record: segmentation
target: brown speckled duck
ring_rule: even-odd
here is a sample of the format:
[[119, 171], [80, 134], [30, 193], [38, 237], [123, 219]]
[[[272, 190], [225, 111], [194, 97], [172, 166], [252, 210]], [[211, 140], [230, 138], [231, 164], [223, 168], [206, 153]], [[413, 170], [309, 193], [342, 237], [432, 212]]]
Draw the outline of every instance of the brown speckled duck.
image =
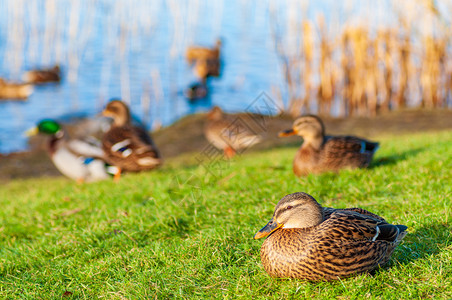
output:
[[113, 123], [109, 131], [105, 133], [102, 139], [102, 145], [106, 158], [107, 162], [119, 168], [114, 180], [118, 180], [122, 171], [128, 171], [135, 172], [154, 169], [162, 163], [160, 155], [149, 134], [144, 129], [132, 125], [128, 106], [123, 102], [119, 100], [113, 100], [107, 104], [102, 114], [105, 116], [113, 118]]
[[61, 81], [61, 71], [59, 65], [55, 65], [54, 67], [46, 69], [37, 69], [28, 71], [24, 74], [23, 79], [26, 82], [36, 84], [41, 84], [50, 83], [54, 82], [57, 83]]
[[313, 281], [327, 281], [350, 276], [354, 274], [372, 271], [387, 263], [395, 248], [405, 236], [407, 227], [403, 225], [391, 225], [379, 216], [359, 208], [336, 209], [330, 208], [323, 208], [312, 196], [301, 192], [288, 195], [281, 199], [276, 207], [272, 218], [267, 225], [255, 234], [254, 239], [267, 237], [261, 248], [261, 259], [266, 272], [273, 277], [286, 278], [295, 278]]
[[296, 176], [308, 175], [310, 173], [319, 173], [327, 171], [335, 171], [345, 168], [359, 168], [368, 167], [379, 144], [376, 142], [371, 142], [357, 137], [349, 136], [325, 136], [325, 131], [323, 123], [319, 117], [312, 115], [307, 115], [299, 118], [294, 121], [292, 129], [287, 130], [279, 133], [280, 137], [288, 136], [296, 134], [303, 137], [303, 143], [296, 154], [293, 163], [293, 170]]
[[261, 141], [261, 137], [258, 135], [252, 132], [240, 122], [235, 122], [239, 118], [226, 115], [223, 112], [220, 107], [214, 106], [207, 116], [207, 121], [204, 129], [204, 133], [207, 140], [218, 149], [223, 150], [226, 157], [229, 158], [233, 157], [237, 151], [250, 147]]

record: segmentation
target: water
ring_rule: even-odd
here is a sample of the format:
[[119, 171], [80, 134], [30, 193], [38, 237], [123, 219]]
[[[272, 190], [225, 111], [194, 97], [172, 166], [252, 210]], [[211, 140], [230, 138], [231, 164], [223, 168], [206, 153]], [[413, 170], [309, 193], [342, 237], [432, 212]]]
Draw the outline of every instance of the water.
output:
[[[0, 102], [0, 153], [24, 150], [28, 147], [23, 132], [43, 118], [60, 118], [65, 115], [80, 114], [91, 117], [99, 113], [107, 101], [112, 98], [122, 98], [131, 105], [132, 112], [154, 128], [159, 124], [168, 125], [185, 115], [207, 110], [215, 104], [230, 112], [241, 111], [250, 105], [258, 95], [264, 92], [274, 99], [278, 93], [285, 99], [286, 94], [282, 71], [278, 60], [272, 35], [275, 10], [280, 25], [287, 29], [282, 31], [287, 45], [299, 39], [300, 30], [293, 30], [292, 20], [300, 21], [304, 8], [309, 17], [315, 18], [320, 12], [326, 16], [332, 32], [338, 31], [341, 20], [328, 12], [338, 11], [334, 0], [317, 2], [303, 1], [261, 1], [229, 0], [219, 1], [197, 0], [178, 1], [172, 0], [116, 0], [35, 0], [6, 0], [0, 2], [0, 52], [0, 76], [12, 80], [19, 80], [25, 70], [35, 67], [44, 67], [59, 63], [63, 67], [64, 79], [61, 84], [37, 87], [27, 102]], [[195, 78], [184, 59], [185, 47], [195, 44], [211, 46], [219, 36], [223, 42], [222, 54], [223, 72], [221, 78], [210, 80], [210, 95], [207, 99], [191, 104], [183, 97], [183, 91]], [[366, 5], [370, 14], [380, 20], [385, 4]], [[356, 10], [361, 1], [346, 1], [343, 10]], [[142, 99], [150, 99], [149, 105]]]
[[[64, 115], [79, 113], [90, 117], [96, 115], [110, 98], [121, 97], [131, 104], [132, 111], [151, 125], [158, 123], [167, 125], [185, 115], [207, 110], [213, 105], [219, 105], [227, 111], [238, 111], [243, 109], [263, 91], [271, 93], [271, 86], [280, 84], [281, 76], [269, 31], [268, 18], [268, 3], [258, 2], [228, 1], [212, 3], [205, 1], [189, 1], [176, 9], [172, 8], [179, 2], [165, 1], [135, 1], [133, 7], [125, 1], [37, 1], [27, 6], [26, 2], [13, 0], [0, 3], [0, 14], [12, 16], [0, 20], [0, 40], [9, 42], [0, 44], [0, 56], [5, 59], [0, 68], [0, 76], [19, 81], [23, 71], [38, 66], [50, 66], [58, 62], [62, 65], [65, 77], [61, 84], [37, 87], [27, 102], [0, 102], [0, 152], [5, 153], [27, 149], [27, 144], [23, 132], [42, 118], [59, 118]], [[183, 97], [183, 90], [195, 79], [183, 56], [187, 45], [196, 44], [211, 46], [219, 36], [223, 41], [222, 57], [224, 64], [222, 77], [210, 81], [210, 98], [191, 104]], [[150, 111], [143, 111], [141, 98], [147, 91], [151, 91]], [[22, 45], [12, 35], [13, 30], [23, 34]], [[80, 11], [89, 7], [86, 13], [80, 14], [78, 24], [74, 10]], [[178, 22], [173, 21], [172, 10], [179, 10]], [[198, 10], [196, 21], [190, 12]], [[16, 20], [24, 20], [18, 30]]]

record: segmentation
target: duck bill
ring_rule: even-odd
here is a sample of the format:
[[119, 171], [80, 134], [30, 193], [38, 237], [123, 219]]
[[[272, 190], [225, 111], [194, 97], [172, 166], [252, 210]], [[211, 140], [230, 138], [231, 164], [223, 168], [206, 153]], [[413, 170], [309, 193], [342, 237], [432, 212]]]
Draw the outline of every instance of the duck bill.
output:
[[296, 133], [293, 129], [290, 129], [286, 130], [279, 132], [278, 136], [281, 137], [286, 137], [291, 136], [296, 134]]
[[255, 239], [259, 239], [265, 237], [269, 235], [276, 230], [283, 226], [282, 222], [281, 224], [280, 224], [273, 220], [273, 217], [267, 224], [266, 226], [265, 226], [255, 234], [253, 238]]
[[110, 119], [113, 115], [110, 111], [104, 110], [99, 114], [104, 117], [109, 117]]
[[29, 137], [37, 135], [39, 132], [38, 127], [35, 127], [31, 128], [24, 132], [25, 136]]

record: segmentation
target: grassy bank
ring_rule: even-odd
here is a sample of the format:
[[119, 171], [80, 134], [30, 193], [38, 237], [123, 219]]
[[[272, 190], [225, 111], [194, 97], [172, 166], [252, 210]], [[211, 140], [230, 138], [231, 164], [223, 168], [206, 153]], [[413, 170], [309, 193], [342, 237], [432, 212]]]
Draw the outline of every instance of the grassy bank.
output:
[[[202, 165], [180, 168], [171, 163], [157, 172], [125, 175], [118, 185], [110, 181], [79, 185], [63, 178], [43, 178], [11, 181], [0, 188], [0, 298], [86, 298], [101, 297], [112, 298], [227, 297], [289, 298], [293, 297], [344, 298], [364, 297], [392, 299], [423, 298], [450, 299], [452, 287], [451, 203], [452, 131], [379, 137], [381, 146], [370, 170], [349, 170], [298, 179], [292, 175], [291, 162], [296, 148], [290, 147], [243, 154], [229, 162], [212, 163], [206, 160]], [[270, 279], [260, 263], [259, 250], [263, 240], [253, 241], [253, 234], [270, 219], [274, 206], [282, 196], [297, 191], [304, 191], [314, 196], [321, 204], [340, 208], [358, 206], [384, 216], [389, 222], [407, 225], [409, 234], [395, 252], [391, 264], [372, 275], [363, 275], [331, 283], [310, 283], [297, 280]]]

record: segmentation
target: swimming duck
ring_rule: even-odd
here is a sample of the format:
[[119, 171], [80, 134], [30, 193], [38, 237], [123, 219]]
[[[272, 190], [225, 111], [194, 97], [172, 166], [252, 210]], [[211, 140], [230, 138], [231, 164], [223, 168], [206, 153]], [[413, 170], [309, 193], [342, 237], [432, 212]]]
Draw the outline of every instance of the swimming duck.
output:
[[220, 58], [220, 52], [221, 46], [222, 44], [221, 39], [217, 39], [215, 46], [212, 48], [203, 47], [195, 46], [188, 47], [186, 53], [186, 58], [189, 64], [191, 64], [197, 60], [219, 60]]
[[118, 171], [115, 175], [115, 180], [119, 179], [122, 171], [128, 171], [135, 172], [154, 169], [162, 163], [160, 155], [149, 134], [144, 129], [132, 125], [130, 113], [128, 106], [120, 100], [111, 100], [103, 110], [102, 115], [113, 118], [113, 123], [111, 127], [105, 134], [102, 139], [102, 145], [103, 149], [106, 154], [106, 160], [111, 164], [118, 167]]
[[333, 171], [345, 168], [358, 168], [368, 167], [376, 150], [378, 149], [379, 143], [370, 141], [352, 136], [325, 136], [325, 131], [323, 123], [319, 117], [312, 115], [306, 115], [295, 120], [292, 128], [279, 133], [280, 137], [288, 136], [296, 134], [303, 137], [303, 143], [296, 154], [293, 163], [293, 170], [296, 176], [306, 175], [310, 173], [319, 173], [327, 171]]
[[31, 70], [25, 73], [22, 79], [26, 82], [36, 84], [41, 84], [55, 82], [60, 82], [61, 80], [61, 71], [59, 65], [55, 65], [54, 67], [47, 69], [41, 69]]
[[214, 106], [207, 116], [207, 121], [204, 129], [204, 133], [207, 140], [218, 149], [223, 150], [226, 157], [229, 158], [233, 157], [237, 151], [250, 147], [260, 142], [263, 139], [258, 135], [254, 133], [247, 127], [242, 124], [242, 122], [236, 121], [240, 118], [225, 115], [220, 107]]
[[0, 78], [0, 99], [14, 99], [23, 100], [28, 98], [33, 92], [33, 87], [31, 84], [25, 83], [14, 83], [8, 82]]
[[104, 153], [100, 146], [91, 141], [79, 139], [70, 138], [67, 133], [57, 121], [46, 119], [39, 122], [37, 126], [26, 132], [29, 137], [41, 133], [51, 136], [48, 142], [48, 152], [51, 159], [58, 170], [64, 175], [80, 183], [85, 182], [91, 182], [101, 180], [108, 178], [110, 173], [115, 172], [115, 168], [107, 165], [104, 160]]
[[359, 208], [350, 208], [342, 209], [324, 208], [310, 195], [300, 192], [285, 196], [277, 204], [272, 218], [267, 225], [255, 234], [254, 239], [267, 237], [261, 248], [261, 260], [267, 273], [273, 277], [286, 278], [295, 278], [313, 281], [327, 281], [350, 276], [354, 274], [372, 271], [387, 263], [394, 250], [406, 234], [407, 227], [403, 225], [393, 225], [386, 222], [382, 217]]

